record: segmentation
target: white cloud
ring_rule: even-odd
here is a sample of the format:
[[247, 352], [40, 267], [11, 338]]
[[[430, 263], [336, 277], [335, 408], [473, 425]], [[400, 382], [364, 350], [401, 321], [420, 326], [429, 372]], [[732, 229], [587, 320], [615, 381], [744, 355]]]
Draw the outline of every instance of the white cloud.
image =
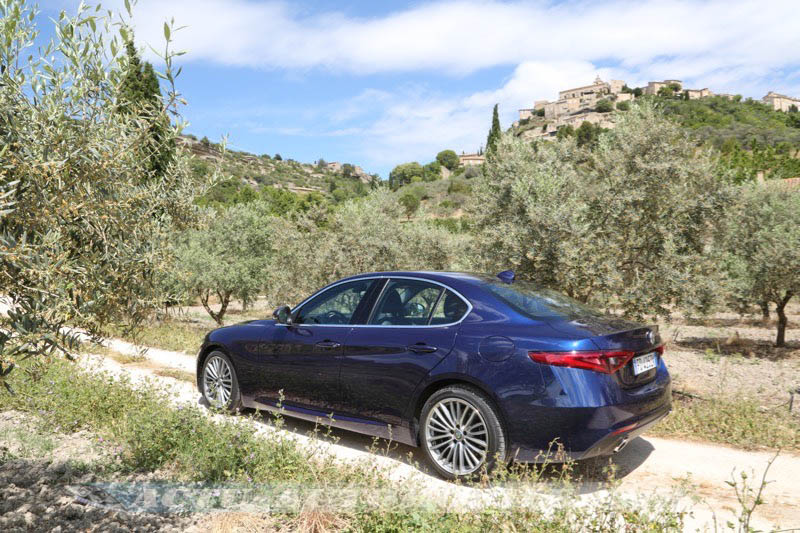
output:
[[[668, 68], [673, 60], [689, 59], [703, 70], [755, 65], [763, 69], [777, 68], [797, 61], [797, 48], [800, 43], [796, 0], [772, 0], [767, 3], [744, 0], [714, 0], [569, 2], [554, 5], [544, 2], [479, 2], [474, 0], [446, 1], [416, 6], [381, 17], [367, 18], [348, 17], [336, 12], [308, 14], [287, 3], [244, 0], [141, 0], [134, 12], [139, 38], [154, 44], [162, 40], [161, 22], [175, 15], [179, 24], [189, 26], [175, 37], [179, 47], [191, 50], [190, 59], [230, 65], [288, 69], [324, 68], [361, 74], [432, 69], [462, 74], [497, 65], [512, 65], [535, 60], [619, 61], [627, 70], [647, 69], [652, 63]], [[671, 60], [653, 63], [661, 57]]]
[[446, 94], [432, 92], [420, 86], [405, 87], [394, 93], [380, 92], [380, 102], [369, 102], [374, 91], [366, 91], [355, 98], [367, 124], [360, 136], [363, 140], [360, 144], [366, 164], [415, 160], [425, 162], [433, 158], [438, 150], [451, 148], [461, 151], [474, 151], [484, 143], [490, 125], [492, 106], [499, 102], [506, 127], [514, 117], [518, 108], [533, 105], [532, 95], [552, 95], [577, 80], [593, 80], [595, 76], [606, 71], [598, 71], [590, 62], [565, 61], [548, 63], [524, 61], [502, 87], [496, 90], [479, 92], [463, 97], [452, 97]]
[[[444, 146], [460, 150], [473, 150], [485, 140], [492, 105], [499, 101], [505, 125], [513, 119], [517, 108], [530, 106], [536, 99], [552, 99], [560, 89], [587, 83], [597, 76], [624, 80], [634, 87], [654, 79], [681, 78], [691, 87], [708, 87], [717, 92], [735, 92], [758, 96], [770, 89], [792, 94], [800, 93], [798, 50], [800, 46], [797, 0], [648, 0], [568, 1], [556, 4], [546, 1], [489, 2], [474, 0], [455, 0], [416, 5], [381, 16], [359, 18], [332, 11], [322, 13], [304, 11], [289, 2], [242, 0], [140, 0], [134, 12], [137, 39], [154, 45], [162, 41], [162, 22], [174, 15], [178, 24], [189, 26], [175, 36], [177, 48], [188, 50], [187, 60], [260, 69], [277, 69], [290, 75], [316, 69], [359, 76], [384, 73], [433, 72], [458, 77], [491, 67], [514, 66], [516, 71], [496, 89], [463, 96], [431, 92], [423, 86], [406, 86], [391, 91], [368, 89], [340, 106], [330, 117], [330, 136], [352, 135], [364, 148], [365, 163], [383, 166], [410, 159], [428, 160]], [[308, 134], [290, 126], [285, 132], [300, 135]]]

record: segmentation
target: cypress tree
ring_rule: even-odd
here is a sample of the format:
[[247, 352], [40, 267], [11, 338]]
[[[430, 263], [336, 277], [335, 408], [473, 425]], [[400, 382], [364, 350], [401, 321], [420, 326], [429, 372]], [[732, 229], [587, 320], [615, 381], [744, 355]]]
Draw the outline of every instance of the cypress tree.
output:
[[498, 113], [498, 104], [495, 104], [493, 111], [492, 124], [488, 136], [486, 146], [486, 152], [487, 156], [492, 155], [496, 149], [496, 145], [499, 140], [501, 134], [501, 130]]
[[151, 177], [159, 177], [164, 174], [174, 155], [175, 145], [174, 139], [169, 133], [170, 124], [167, 116], [162, 109], [163, 104], [159, 82], [153, 67], [149, 62], [141, 60], [132, 39], [126, 43], [126, 52], [128, 60], [127, 68], [120, 86], [117, 101], [117, 111], [124, 114], [135, 115], [148, 122], [148, 138], [144, 145], [144, 155], [149, 161], [148, 168]]

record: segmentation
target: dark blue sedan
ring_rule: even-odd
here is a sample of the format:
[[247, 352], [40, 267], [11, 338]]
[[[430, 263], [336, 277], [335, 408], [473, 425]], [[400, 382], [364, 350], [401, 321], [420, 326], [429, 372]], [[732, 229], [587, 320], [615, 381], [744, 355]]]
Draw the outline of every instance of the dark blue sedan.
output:
[[292, 309], [284, 305], [275, 311], [273, 320], [257, 320], [218, 329], [207, 334], [197, 359], [197, 384], [210, 406], [234, 410], [244, 407], [275, 410], [304, 419], [330, 421], [335, 426], [422, 447], [435, 470], [445, 478], [470, 476], [501, 461], [538, 462], [559, 447], [567, 456], [578, 459], [612, 454], [671, 410], [671, 387], [657, 326], [644, 326], [603, 314], [555, 292], [517, 279], [510, 270], [497, 276], [435, 272], [391, 272], [356, 275], [328, 285]]

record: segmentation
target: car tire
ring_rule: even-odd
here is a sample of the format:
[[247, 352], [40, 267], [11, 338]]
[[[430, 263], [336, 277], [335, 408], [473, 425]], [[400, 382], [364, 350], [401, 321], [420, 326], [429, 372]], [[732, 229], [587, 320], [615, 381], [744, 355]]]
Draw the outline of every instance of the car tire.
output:
[[505, 464], [507, 455], [507, 447], [504, 429], [498, 412], [491, 399], [476, 388], [464, 385], [451, 385], [434, 392], [425, 403], [421, 412], [420, 420], [419, 439], [427, 459], [431, 465], [441, 477], [451, 480], [476, 478], [484, 472], [489, 472], [498, 464]]
[[208, 354], [203, 364], [201, 380], [203, 398], [210, 408], [224, 410], [235, 413], [241, 410], [241, 398], [238, 381], [234, 367], [229, 357], [221, 351], [215, 350]]

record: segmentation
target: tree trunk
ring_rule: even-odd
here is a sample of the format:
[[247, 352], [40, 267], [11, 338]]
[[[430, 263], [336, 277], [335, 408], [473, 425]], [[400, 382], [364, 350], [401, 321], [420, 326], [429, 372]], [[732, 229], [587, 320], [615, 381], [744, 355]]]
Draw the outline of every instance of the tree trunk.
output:
[[210, 307], [209, 303], [210, 291], [205, 289], [200, 295], [200, 299], [203, 306], [207, 312], [218, 325], [222, 325], [222, 320], [230, 301], [231, 293], [230, 291], [217, 291], [217, 295], [220, 301], [220, 309], [217, 313]]
[[785, 331], [788, 324], [788, 320], [785, 311], [785, 306], [792, 297], [793, 293], [788, 293], [781, 301], [776, 303], [776, 312], [778, 316], [778, 320], [776, 344], [777, 347], [785, 347]]
[[225, 314], [231, 298], [231, 291], [217, 291], [217, 296], [219, 297], [221, 305], [216, 317], [213, 317], [219, 325], [222, 325], [222, 321], [224, 314]]
[[760, 306], [762, 313], [762, 317], [765, 322], [769, 320], [770, 318], [769, 301], [765, 301], [760, 304]]

